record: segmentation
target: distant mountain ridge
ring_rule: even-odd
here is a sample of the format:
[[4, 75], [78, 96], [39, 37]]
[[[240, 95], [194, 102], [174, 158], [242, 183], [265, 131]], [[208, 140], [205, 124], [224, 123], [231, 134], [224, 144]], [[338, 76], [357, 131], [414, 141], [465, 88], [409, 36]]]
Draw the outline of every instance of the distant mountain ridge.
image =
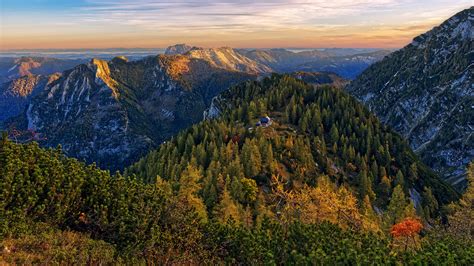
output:
[[348, 86], [347, 90], [361, 100], [387, 124], [391, 126], [407, 138], [411, 145], [427, 164], [444, 175], [449, 182], [460, 187], [465, 186], [464, 172], [467, 165], [474, 157], [474, 84], [473, 80], [474, 64], [474, 6], [455, 15], [437, 27], [426, 33], [414, 38], [413, 42], [402, 49], [393, 53], [381, 61], [372, 65]]
[[390, 50], [359, 51], [356, 49], [323, 49], [297, 52], [293, 52], [286, 49], [236, 49], [228, 47], [212, 48], [204, 48], [183, 44], [178, 44], [167, 48], [165, 54], [180, 54], [202, 59], [206, 60], [215, 66], [230, 70], [264, 74], [275, 72], [282, 73], [290, 73], [299, 71], [314, 72], [333, 72], [347, 79], [353, 79], [371, 64], [380, 60], [391, 52]]
[[4, 58], [0, 57], [0, 83], [7, 82], [20, 77], [27, 75], [48, 75], [52, 74], [56, 72], [61, 72], [68, 69], [72, 68], [77, 65], [88, 61], [85, 59], [60, 59], [45, 57], [24, 57], [14, 58], [8, 57]]
[[184, 54], [193, 58], [197, 58], [202, 59], [208, 62], [213, 66], [223, 68], [228, 70], [245, 72], [258, 74], [259, 73], [270, 73], [274, 71], [271, 68], [265, 65], [251, 59], [241, 54], [234, 49], [229, 47], [211, 48], [197, 48], [195, 47]]

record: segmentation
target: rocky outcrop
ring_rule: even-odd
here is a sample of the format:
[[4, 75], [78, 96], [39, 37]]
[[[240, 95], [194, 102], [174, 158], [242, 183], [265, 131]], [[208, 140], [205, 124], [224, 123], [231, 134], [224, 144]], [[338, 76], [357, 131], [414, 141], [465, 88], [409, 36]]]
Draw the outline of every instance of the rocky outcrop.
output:
[[383, 122], [391, 126], [401, 134], [406, 137], [414, 150], [420, 155], [424, 162], [445, 176], [446, 180], [458, 187], [462, 187], [466, 184], [464, 177], [465, 168], [469, 162], [474, 159], [474, 84], [473, 80], [474, 60], [474, 26], [474, 8], [471, 7], [457, 14], [430, 31], [415, 38], [410, 44], [370, 67], [348, 86], [347, 90], [361, 100], [373, 111], [378, 115]]

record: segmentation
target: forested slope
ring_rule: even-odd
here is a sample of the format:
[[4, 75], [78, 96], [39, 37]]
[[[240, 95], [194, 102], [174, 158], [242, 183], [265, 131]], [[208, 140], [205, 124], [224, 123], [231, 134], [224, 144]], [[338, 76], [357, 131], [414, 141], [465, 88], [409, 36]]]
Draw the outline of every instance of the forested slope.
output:
[[[153, 183], [162, 178], [173, 183], [179, 182], [180, 175], [190, 166], [199, 173], [203, 188], [201, 195], [210, 213], [224, 193], [230, 193], [232, 199], [244, 207], [249, 206], [252, 211], [257, 210], [253, 206], [260, 194], [263, 206], [272, 205], [276, 181], [281, 182], [287, 192], [314, 186], [322, 176], [327, 176], [337, 187], [345, 187], [362, 201], [365, 197], [377, 207], [384, 210], [396, 186], [400, 185], [406, 195], [410, 195], [419, 210], [431, 209], [427, 216], [435, 215], [438, 203], [447, 203], [456, 199], [457, 193], [448, 185], [442, 181], [416, 157], [407, 144], [400, 136], [381, 124], [376, 117], [354, 99], [340, 89], [329, 87], [314, 87], [288, 76], [275, 75], [260, 82], [247, 82], [222, 93], [212, 104], [213, 113], [220, 113], [219, 118], [202, 122], [186, 130], [126, 170], [126, 175], [136, 174], [147, 181]], [[270, 115], [273, 123], [267, 127], [254, 127], [261, 116]], [[277, 213], [282, 206], [271, 206], [273, 212]]]

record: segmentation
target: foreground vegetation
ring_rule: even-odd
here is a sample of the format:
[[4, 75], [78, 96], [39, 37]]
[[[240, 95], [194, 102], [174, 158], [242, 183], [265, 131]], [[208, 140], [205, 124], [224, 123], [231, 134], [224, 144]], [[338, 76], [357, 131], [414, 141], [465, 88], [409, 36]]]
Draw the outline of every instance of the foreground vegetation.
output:
[[422, 231], [423, 238], [416, 234], [416, 241], [407, 246], [397, 245], [397, 238], [383, 231], [373, 232], [369, 230], [346, 227], [327, 222], [307, 223], [296, 221], [285, 222], [265, 217], [257, 225], [238, 224], [231, 219], [225, 222], [213, 218], [204, 221], [193, 206], [195, 199], [192, 183], [183, 183], [178, 190], [157, 184], [145, 184], [137, 180], [124, 178], [118, 174], [112, 176], [107, 172], [65, 157], [60, 150], [43, 150], [35, 144], [17, 145], [5, 139], [0, 143], [0, 199], [0, 232], [2, 249], [0, 260], [9, 263], [110, 263], [114, 262], [143, 263], [153, 261], [163, 263], [314, 263], [319, 264], [346, 263], [439, 263], [473, 265], [474, 245], [472, 239], [473, 192], [474, 166], [470, 168], [469, 176], [471, 185], [464, 197], [449, 208], [453, 212], [448, 216], [451, 227], [435, 227]]

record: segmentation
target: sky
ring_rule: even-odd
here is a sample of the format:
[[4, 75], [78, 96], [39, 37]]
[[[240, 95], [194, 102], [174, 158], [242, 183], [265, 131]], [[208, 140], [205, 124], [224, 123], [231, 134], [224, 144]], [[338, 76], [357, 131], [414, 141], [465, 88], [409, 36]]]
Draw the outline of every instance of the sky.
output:
[[240, 48], [317, 48], [340, 47], [377, 48], [400, 48], [409, 43], [413, 38], [437, 25], [456, 13], [472, 5], [474, 0], [272, 0], [257, 1], [247, 0], [225, 1], [207, 0], [25, 0], [0, 0], [0, 50], [27, 49], [151, 48], [161, 48], [180, 43], [206, 47], [228, 46]]

